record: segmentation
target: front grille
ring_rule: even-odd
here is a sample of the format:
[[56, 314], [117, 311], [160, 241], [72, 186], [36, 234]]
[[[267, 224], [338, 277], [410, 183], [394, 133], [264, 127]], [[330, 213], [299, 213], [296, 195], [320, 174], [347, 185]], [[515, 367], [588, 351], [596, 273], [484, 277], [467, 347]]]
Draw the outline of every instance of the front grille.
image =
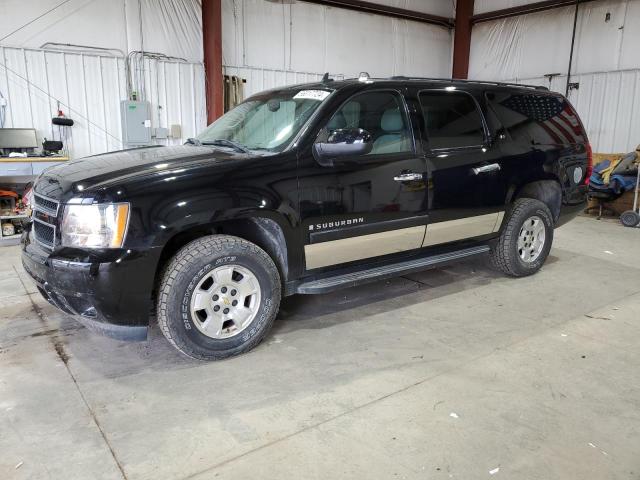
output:
[[36, 242], [47, 249], [52, 250], [56, 243], [56, 237], [57, 219], [60, 206], [60, 202], [53, 199], [34, 192], [33, 198], [34, 202], [33, 215], [33, 234]]
[[55, 239], [56, 227], [35, 218], [33, 220], [33, 231], [35, 240], [46, 248], [53, 249], [55, 243]]
[[59, 202], [41, 195], [34, 193], [34, 209], [42, 212], [54, 217], [57, 217], [59, 206]]

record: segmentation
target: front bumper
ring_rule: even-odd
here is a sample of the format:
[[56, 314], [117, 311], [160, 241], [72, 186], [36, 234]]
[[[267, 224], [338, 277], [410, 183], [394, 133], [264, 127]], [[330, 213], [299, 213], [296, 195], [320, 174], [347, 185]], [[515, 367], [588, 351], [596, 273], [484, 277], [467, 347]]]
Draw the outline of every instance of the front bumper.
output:
[[119, 340], [146, 340], [149, 318], [152, 306], [152, 290], [159, 253], [157, 249], [140, 252], [125, 249], [92, 251], [72, 249], [61, 249], [52, 253], [45, 251], [37, 244], [31, 242], [30, 232], [25, 232], [22, 239], [22, 262], [25, 270], [34, 280], [40, 292], [46, 300], [90, 329]]

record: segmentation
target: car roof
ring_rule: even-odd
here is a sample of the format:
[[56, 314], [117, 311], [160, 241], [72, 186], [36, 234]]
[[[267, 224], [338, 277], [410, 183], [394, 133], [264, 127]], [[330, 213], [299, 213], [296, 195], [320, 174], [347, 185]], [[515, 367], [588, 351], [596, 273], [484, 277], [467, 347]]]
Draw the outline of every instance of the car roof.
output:
[[336, 80], [329, 78], [325, 74], [325, 78], [321, 82], [316, 82], [292, 85], [275, 89], [273, 90], [302, 89], [330, 89], [339, 90], [355, 84], [374, 84], [380, 86], [402, 86], [413, 85], [428, 86], [434, 88], [445, 88], [448, 86], [453, 86], [465, 90], [486, 90], [486, 88], [525, 91], [532, 91], [549, 92], [548, 88], [543, 86], [527, 85], [512, 83], [487, 81], [485, 80], [467, 80], [436, 78], [416, 77], [397, 76], [386, 78], [372, 78], [368, 77], [352, 78], [341, 80]]

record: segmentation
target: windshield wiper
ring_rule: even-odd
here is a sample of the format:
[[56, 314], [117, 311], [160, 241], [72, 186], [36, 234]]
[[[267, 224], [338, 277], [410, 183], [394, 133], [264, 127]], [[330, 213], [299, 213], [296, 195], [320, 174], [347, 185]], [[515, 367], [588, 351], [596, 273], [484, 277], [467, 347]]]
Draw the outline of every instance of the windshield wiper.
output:
[[199, 139], [192, 137], [189, 138], [188, 137], [185, 143], [188, 144], [192, 144], [196, 146], [201, 146], [202, 144], [202, 143]]
[[205, 145], [224, 146], [232, 148], [237, 151], [243, 153], [251, 153], [251, 150], [239, 143], [231, 140], [225, 139], [218, 139], [216, 140], [203, 142], [201, 143]]

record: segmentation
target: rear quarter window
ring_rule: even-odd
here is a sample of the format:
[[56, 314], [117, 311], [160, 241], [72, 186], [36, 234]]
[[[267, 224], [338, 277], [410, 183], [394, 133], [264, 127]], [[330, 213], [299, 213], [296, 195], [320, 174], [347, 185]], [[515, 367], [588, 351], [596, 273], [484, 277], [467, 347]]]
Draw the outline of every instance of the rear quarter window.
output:
[[579, 117], [569, 102], [563, 96], [549, 93], [520, 92], [486, 92], [487, 99], [492, 109], [512, 139], [537, 144], [563, 145], [568, 144], [585, 143], [587, 139]]

